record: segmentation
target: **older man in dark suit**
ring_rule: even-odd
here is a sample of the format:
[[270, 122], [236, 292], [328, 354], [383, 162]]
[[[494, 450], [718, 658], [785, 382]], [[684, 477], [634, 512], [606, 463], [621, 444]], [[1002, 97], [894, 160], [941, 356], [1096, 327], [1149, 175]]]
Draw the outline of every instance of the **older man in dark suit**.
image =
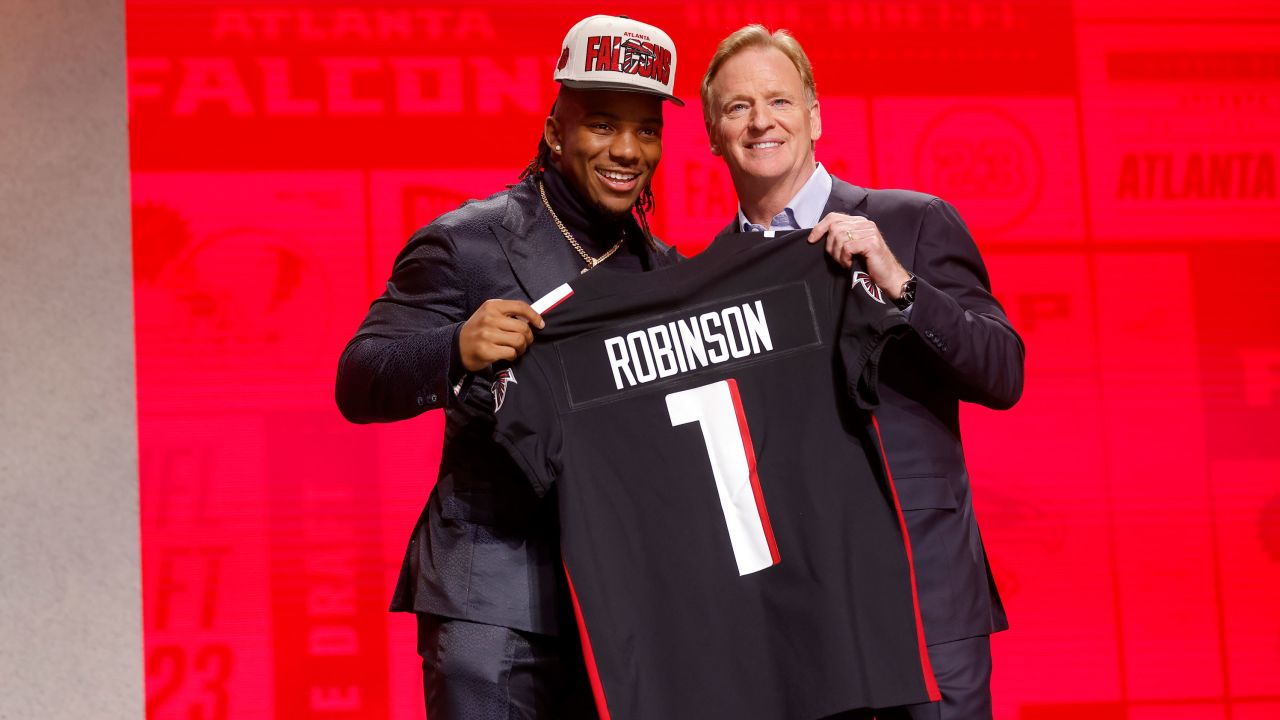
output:
[[339, 361], [336, 396], [341, 412], [353, 422], [383, 422], [411, 418], [433, 408], [445, 408], [445, 442], [437, 483], [409, 542], [391, 610], [417, 612], [427, 711], [431, 720], [595, 717], [566, 593], [560, 560], [555, 499], [539, 499], [504, 451], [492, 442], [493, 413], [503, 380], [490, 366], [522, 355], [542, 321], [528, 303], [583, 272], [642, 272], [674, 263], [675, 253], [650, 236], [645, 211], [653, 205], [649, 185], [662, 153], [663, 101], [673, 98], [676, 58], [670, 38], [658, 28], [624, 18], [593, 15], [574, 26], [566, 36], [554, 78], [563, 86], [534, 159], [516, 186], [442, 216], [414, 234], [396, 260], [385, 294], [378, 298]]
[[857, 256], [869, 277], [907, 314], [914, 332], [885, 352], [880, 387], [881, 403], [875, 415], [909, 530], [928, 651], [942, 695], [941, 702], [877, 712], [877, 717], [958, 720], [991, 717], [989, 635], [1008, 626], [989, 567], [973, 510], [958, 421], [958, 401], [972, 401], [1000, 410], [1012, 406], [1022, 393], [1024, 346], [991, 292], [988, 276], [975, 244], [954, 208], [939, 198], [909, 191], [861, 189], [833, 177], [816, 161], [815, 146], [823, 127], [811, 66], [798, 42], [783, 30], [773, 34], [755, 24], [741, 29], [722, 41], [703, 78], [702, 101], [712, 152], [726, 160], [741, 208], [729, 231], [814, 227], [810, 242], [825, 242], [828, 252], [848, 268]]

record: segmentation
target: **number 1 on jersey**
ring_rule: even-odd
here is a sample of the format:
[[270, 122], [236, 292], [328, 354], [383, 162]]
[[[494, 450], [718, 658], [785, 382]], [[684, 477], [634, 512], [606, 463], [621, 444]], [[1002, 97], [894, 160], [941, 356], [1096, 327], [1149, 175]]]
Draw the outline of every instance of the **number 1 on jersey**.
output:
[[765, 505], [757, 471], [756, 458], [736, 382], [729, 379], [667, 395], [666, 400], [672, 426], [678, 426], [693, 422], [699, 423], [708, 452], [713, 476], [740, 575], [745, 575], [765, 569], [779, 562], [779, 554]]

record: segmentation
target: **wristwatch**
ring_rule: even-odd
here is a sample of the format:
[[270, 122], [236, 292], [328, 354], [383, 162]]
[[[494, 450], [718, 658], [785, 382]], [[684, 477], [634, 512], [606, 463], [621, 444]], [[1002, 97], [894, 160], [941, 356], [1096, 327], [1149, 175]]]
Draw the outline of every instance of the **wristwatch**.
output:
[[912, 305], [914, 302], [917, 284], [917, 279], [915, 275], [911, 275], [903, 284], [901, 288], [900, 295], [897, 299], [892, 299], [892, 301], [900, 310], [904, 310]]

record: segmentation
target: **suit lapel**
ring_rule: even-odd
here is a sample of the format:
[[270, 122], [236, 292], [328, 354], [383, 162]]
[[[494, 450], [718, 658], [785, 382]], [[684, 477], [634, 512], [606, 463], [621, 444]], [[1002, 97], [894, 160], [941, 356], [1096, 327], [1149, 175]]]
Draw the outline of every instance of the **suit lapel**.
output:
[[503, 222], [492, 228], [505, 254], [516, 279], [531, 300], [536, 300], [576, 276], [577, 267], [567, 265], [565, 253], [552, 251], [548, 246], [547, 240], [565, 242], [540, 200], [534, 179], [526, 179], [509, 191]]
[[899, 213], [886, 213], [882, 204], [875, 209], [877, 216], [871, 217], [868, 206], [869, 192], [865, 189], [834, 178], [831, 196], [823, 213], [835, 212], [866, 217], [876, 222], [889, 248], [910, 271], [915, 251], [915, 235], [909, 228], [901, 227], [906, 217]]
[[839, 212], [845, 214], [855, 214], [865, 216], [866, 213], [862, 206], [868, 194], [866, 189], [845, 182], [833, 176], [832, 190], [822, 213], [823, 218], [830, 212]]

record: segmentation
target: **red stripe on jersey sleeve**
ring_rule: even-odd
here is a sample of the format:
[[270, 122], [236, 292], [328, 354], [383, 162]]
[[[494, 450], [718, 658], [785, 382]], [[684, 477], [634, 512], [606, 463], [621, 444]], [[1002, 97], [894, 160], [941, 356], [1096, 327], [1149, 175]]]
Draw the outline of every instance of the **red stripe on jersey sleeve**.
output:
[[742, 440], [745, 457], [748, 464], [750, 482], [763, 529], [774, 566], [780, 562], [780, 557], [764, 498], [757, 468], [757, 460], [736, 380], [730, 377], [726, 382], [730, 392]]
[[578, 597], [568, 570], [567, 563], [562, 559], [562, 564], [564, 568], [578, 629], [586, 667], [588, 672], [597, 709], [599, 720], [610, 720], [610, 715], [590, 640]]
[[893, 499], [894, 507], [901, 530], [910, 573], [910, 580], [918, 648], [926, 688], [931, 701], [938, 702], [941, 698], [927, 649], [920, 610], [911, 544], [907, 527], [893, 480], [878, 421], [872, 412], [871, 417], [880, 451], [882, 462]]

